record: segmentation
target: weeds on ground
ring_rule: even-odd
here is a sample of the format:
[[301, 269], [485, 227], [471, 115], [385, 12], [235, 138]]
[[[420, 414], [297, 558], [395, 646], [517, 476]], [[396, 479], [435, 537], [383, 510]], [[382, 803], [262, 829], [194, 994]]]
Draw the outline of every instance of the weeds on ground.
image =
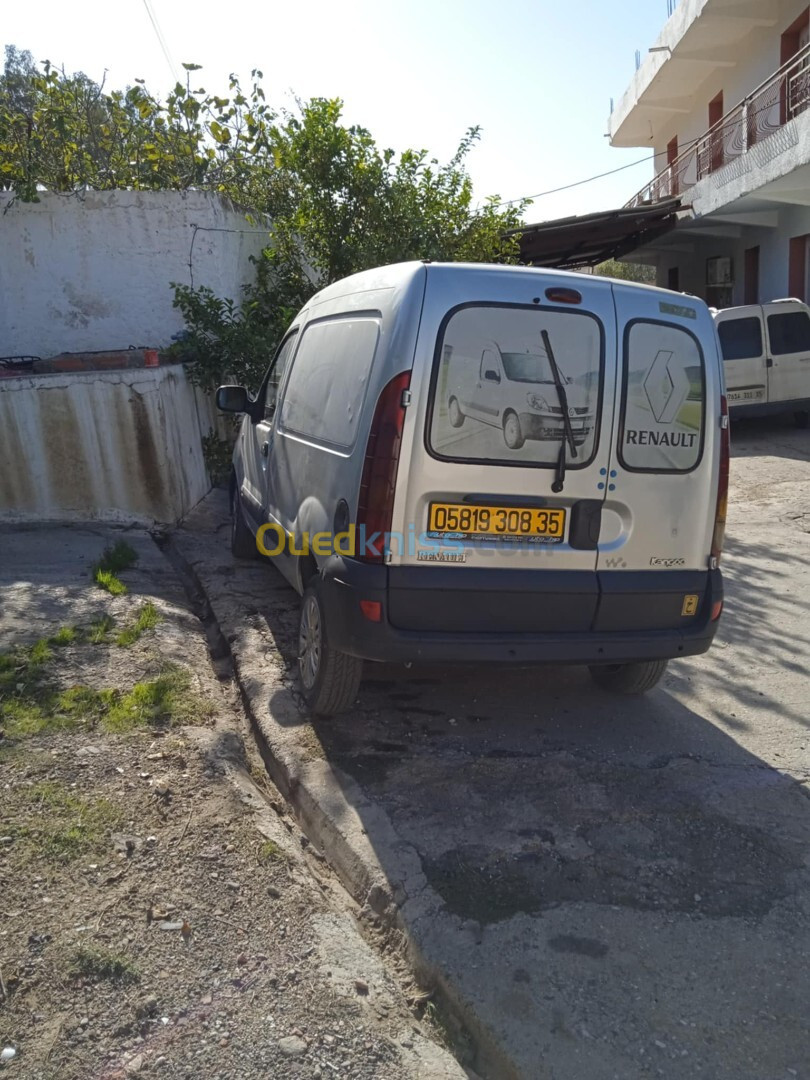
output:
[[93, 578], [97, 585], [115, 596], [123, 595], [128, 591], [126, 585], [117, 577], [118, 573], [135, 565], [138, 560], [137, 552], [125, 541], [119, 540], [105, 548], [99, 560], [93, 567]]
[[15, 839], [19, 848], [33, 857], [43, 858], [52, 862], [65, 862], [99, 848], [106, 842], [109, 832], [121, 821], [120, 811], [106, 799], [81, 797], [58, 781], [48, 780], [34, 785], [25, 792], [27, 807], [24, 825], [16, 826], [12, 818], [10, 822], [10, 833]]
[[168, 727], [178, 724], [187, 724], [211, 715], [211, 706], [190, 689], [190, 676], [186, 670], [172, 665], [168, 667], [154, 680], [138, 683], [126, 694], [119, 696], [102, 720], [102, 726], [109, 732], [122, 733], [149, 726]]
[[147, 601], [140, 609], [134, 621], [117, 634], [115, 641], [119, 647], [128, 647], [133, 644], [147, 631], [154, 628], [161, 621], [161, 616], [151, 601]]
[[127, 956], [100, 947], [80, 946], [74, 951], [68, 973], [70, 978], [91, 981], [109, 980], [122, 983], [129, 983], [139, 980], [140, 974], [137, 967]]
[[[112, 688], [98, 690], [82, 685], [61, 689], [55, 686], [46, 666], [53, 657], [52, 646], [87, 641], [98, 644], [108, 640], [114, 622], [106, 616], [88, 628], [65, 627], [49, 638], [42, 638], [27, 647], [0, 654], [0, 726], [7, 738], [17, 738], [58, 731], [102, 727], [108, 731], [121, 733], [151, 726], [167, 727], [196, 721], [211, 715], [211, 707], [190, 689], [190, 675], [185, 669], [170, 664], [153, 680], [138, 683], [126, 694]], [[153, 604], [146, 603], [134, 623], [115, 638], [119, 644], [131, 644], [160, 619]]]
[[258, 852], [258, 861], [263, 864], [278, 860], [284, 860], [286, 856], [282, 848], [273, 840], [267, 839], [260, 846]]
[[87, 640], [92, 644], [106, 644], [109, 640], [109, 636], [114, 625], [114, 620], [110, 615], [105, 615], [95, 622], [90, 624], [87, 631]]

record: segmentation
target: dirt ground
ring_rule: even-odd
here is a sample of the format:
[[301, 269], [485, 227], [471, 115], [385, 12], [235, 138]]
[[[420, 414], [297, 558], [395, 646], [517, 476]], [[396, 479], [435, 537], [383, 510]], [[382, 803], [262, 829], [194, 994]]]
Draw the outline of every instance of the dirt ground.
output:
[[246, 735], [235, 691], [222, 661], [218, 679], [210, 663], [203, 632], [166, 560], [145, 533], [127, 533], [135, 563], [112, 574], [128, 591], [115, 597], [92, 581], [91, 565], [121, 534], [76, 529], [4, 531], [0, 536], [4, 556], [0, 573], [0, 1043], [0, 1071], [26, 1078], [211, 1077], [451, 1078], [465, 1075], [435, 1041], [430, 1004], [411, 981], [395, 942], [381, 934], [370, 912], [358, 912], [287, 812]]

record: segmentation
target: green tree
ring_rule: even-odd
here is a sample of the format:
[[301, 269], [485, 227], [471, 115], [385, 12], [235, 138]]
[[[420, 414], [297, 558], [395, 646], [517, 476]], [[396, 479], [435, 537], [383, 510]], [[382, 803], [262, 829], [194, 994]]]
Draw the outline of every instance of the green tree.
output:
[[0, 187], [25, 200], [36, 200], [40, 191], [71, 193], [86, 189], [203, 189], [221, 193], [270, 223], [269, 243], [257, 265], [255, 281], [240, 298], [220, 298], [205, 290], [175, 285], [175, 302], [187, 322], [188, 335], [179, 348], [198, 382], [210, 387], [227, 374], [253, 383], [292, 316], [314, 291], [344, 276], [372, 266], [409, 259], [489, 261], [517, 261], [518, 240], [503, 235], [521, 224], [524, 204], [499, 207], [497, 195], [476, 205], [466, 162], [481, 133], [477, 127], [467, 131], [452, 158], [443, 164], [422, 150], [381, 149], [367, 129], [342, 123], [342, 101], [316, 97], [280, 114], [267, 104], [260, 70], [254, 70], [246, 90], [232, 74], [226, 97], [195, 86], [199, 65], [183, 64], [186, 74], [162, 100], [139, 81], [124, 90], [108, 90], [82, 73], [69, 74], [46, 62], [38, 68], [28, 52], [9, 47], [0, 86]]
[[611, 259], [599, 264], [594, 270], [595, 274], [638, 283], [655, 284], [656, 280], [656, 274], [655, 267], [639, 263], [627, 262]]

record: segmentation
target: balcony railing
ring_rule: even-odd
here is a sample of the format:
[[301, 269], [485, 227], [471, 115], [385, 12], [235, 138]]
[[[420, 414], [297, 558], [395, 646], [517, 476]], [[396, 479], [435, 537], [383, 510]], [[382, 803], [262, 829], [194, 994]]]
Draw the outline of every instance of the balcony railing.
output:
[[701, 137], [686, 148], [627, 203], [627, 207], [635, 207], [682, 195], [699, 181], [745, 153], [753, 146], [761, 142], [810, 106], [810, 45], [808, 45], [705, 132]]

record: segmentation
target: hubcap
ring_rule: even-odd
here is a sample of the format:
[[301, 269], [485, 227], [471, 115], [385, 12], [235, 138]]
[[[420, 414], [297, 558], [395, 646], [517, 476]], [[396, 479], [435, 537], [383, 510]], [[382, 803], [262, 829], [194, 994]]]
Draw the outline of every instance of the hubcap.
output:
[[513, 416], [511, 416], [507, 419], [506, 426], [506, 435], [508, 443], [512, 444], [516, 442], [519, 436], [519, 432], [517, 419]]
[[317, 602], [313, 596], [309, 596], [305, 601], [302, 609], [299, 636], [299, 668], [302, 681], [307, 690], [311, 689], [315, 682], [319, 672], [321, 656], [321, 628], [320, 615]]

